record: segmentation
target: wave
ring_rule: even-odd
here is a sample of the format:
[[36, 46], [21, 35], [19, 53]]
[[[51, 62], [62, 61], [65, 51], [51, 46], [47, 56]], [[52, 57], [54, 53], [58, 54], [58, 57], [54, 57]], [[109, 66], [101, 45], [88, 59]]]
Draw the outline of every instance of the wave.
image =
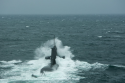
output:
[[[21, 60], [4, 61], [0, 61], [0, 62], [3, 66], [7, 66], [11, 65], [13, 67], [10, 69], [5, 71], [3, 70], [5, 72], [0, 72], [2, 77], [2, 79], [6, 79], [23, 80], [46, 80], [44, 79], [51, 80], [67, 80], [71, 79], [76, 80], [80, 80], [82, 78], [86, 78], [83, 76], [79, 76], [78, 73], [84, 71], [99, 70], [105, 70], [108, 66], [106, 64], [102, 64], [97, 62], [92, 64], [89, 63], [84, 61], [75, 60], [71, 59], [76, 56], [73, 54], [72, 53], [71, 48], [68, 46], [63, 46], [62, 42], [57, 37], [55, 40], [57, 48], [58, 55], [63, 56], [65, 56], [65, 59], [63, 59], [57, 56], [56, 61], [58, 65], [59, 63], [59, 67], [56, 71], [50, 72], [45, 72], [46, 76], [41, 76], [40, 73], [40, 69], [45, 66], [49, 64], [50, 62], [50, 60], [45, 60], [45, 56], [49, 56], [51, 53], [51, 48], [52, 48], [54, 44], [53, 39], [48, 41], [43, 44], [38, 48], [35, 51], [34, 60], [30, 60], [22, 62]], [[41, 77], [38, 78], [34, 78], [30, 76], [33, 74], [34, 74]], [[22, 63], [20, 64], [15, 64], [17, 63]]]
[[119, 71], [117, 70], [121, 71], [125, 71], [125, 66], [121, 65], [109, 65], [108, 69], [106, 70], [117, 71], [115, 70]]
[[7, 64], [21, 63], [23, 61], [19, 60], [12, 60], [10, 61], [0, 61], [0, 63]]
[[114, 34], [125, 34], [125, 32], [121, 31], [108, 31], [105, 33]]
[[22, 62], [21, 60], [12, 60], [10, 61], [0, 61], [0, 68], [3, 68], [12, 67], [16, 64], [18, 64]]

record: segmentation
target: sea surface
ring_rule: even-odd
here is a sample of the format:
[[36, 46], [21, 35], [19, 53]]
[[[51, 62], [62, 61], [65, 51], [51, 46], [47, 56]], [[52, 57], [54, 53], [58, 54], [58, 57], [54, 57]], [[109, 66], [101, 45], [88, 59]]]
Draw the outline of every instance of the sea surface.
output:
[[[125, 15], [0, 15], [0, 83], [125, 83]], [[50, 72], [45, 72], [45, 76], [40, 74], [40, 69], [50, 63], [50, 60], [45, 60], [45, 56], [51, 55], [51, 48], [53, 47], [54, 35], [56, 36], [55, 40], [57, 48], [58, 55], [67, 57], [63, 59], [57, 56], [56, 61], [58, 65], [59, 63], [59, 67], [56, 71]], [[37, 78], [31, 77], [32, 73], [37, 76]]]

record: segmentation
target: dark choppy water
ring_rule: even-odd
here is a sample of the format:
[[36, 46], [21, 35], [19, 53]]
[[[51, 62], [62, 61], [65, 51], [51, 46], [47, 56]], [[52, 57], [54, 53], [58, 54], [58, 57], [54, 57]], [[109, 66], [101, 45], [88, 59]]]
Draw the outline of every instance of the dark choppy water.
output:
[[[125, 15], [75, 15], [60, 16], [62, 15], [54, 16], [46, 16], [48, 15], [42, 16], [26, 16], [16, 15], [18, 16], [1, 15], [0, 18], [0, 83], [39, 83], [43, 82], [50, 83], [79, 83], [125, 83], [125, 26]], [[57, 58], [57, 62], [60, 66], [58, 70], [53, 72], [46, 72], [46, 76], [38, 77], [40, 78], [34, 78], [30, 76], [33, 74], [35, 74], [39, 76], [39, 72], [42, 67], [49, 63], [49, 61], [44, 59], [44, 56], [50, 55], [51, 50], [50, 49], [53, 43], [52, 39], [54, 38], [52, 34], [56, 34], [56, 43], [58, 50], [58, 55], [65, 55], [66, 59]]]

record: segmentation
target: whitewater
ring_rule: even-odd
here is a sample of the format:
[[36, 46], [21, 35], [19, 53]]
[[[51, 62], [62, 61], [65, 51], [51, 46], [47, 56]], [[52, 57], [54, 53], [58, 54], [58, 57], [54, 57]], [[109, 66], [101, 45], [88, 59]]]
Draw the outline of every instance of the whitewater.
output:
[[[44, 43], [39, 47], [35, 50], [34, 60], [28, 60], [23, 62], [20, 60], [2, 61], [0, 61], [0, 66], [2, 69], [2, 71], [0, 71], [1, 76], [0, 83], [5, 83], [19, 81], [31, 81], [34, 83], [33, 81], [37, 82], [35, 81], [45, 81], [52, 80], [50, 81], [59, 80], [74, 80], [78, 81], [82, 78], [83, 79], [86, 77], [84, 76], [80, 76], [77, 74], [81, 74], [85, 75], [84, 74], [80, 72], [84, 71], [95, 70], [97, 69], [104, 70], [109, 66], [107, 64], [103, 64], [96, 62], [92, 64], [89, 63], [84, 61], [75, 60], [71, 59], [76, 56], [74, 55], [73, 55], [70, 47], [69, 46], [65, 46], [63, 45], [61, 40], [57, 38], [55, 40], [57, 48], [57, 51], [58, 55], [63, 56], [65, 56], [65, 59], [63, 59], [57, 56], [56, 61], [58, 65], [59, 63], [59, 67], [56, 71], [50, 72], [45, 72], [45, 76], [42, 76], [40, 73], [40, 69], [45, 66], [49, 64], [50, 62], [50, 60], [46, 60], [45, 57], [46, 56], [50, 56], [51, 52], [51, 49], [53, 45], [53, 39], [49, 40], [48, 41]], [[33, 74], [39, 76], [38, 78], [35, 78], [31, 76]]]

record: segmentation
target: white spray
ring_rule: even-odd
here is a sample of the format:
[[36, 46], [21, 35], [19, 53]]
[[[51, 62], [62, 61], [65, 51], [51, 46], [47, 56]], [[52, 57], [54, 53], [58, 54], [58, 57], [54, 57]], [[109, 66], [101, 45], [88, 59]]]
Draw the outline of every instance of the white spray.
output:
[[[10, 63], [8, 65], [8, 67], [11, 63], [12, 69], [9, 70], [1, 74], [5, 76], [4, 80], [5, 79], [16, 80], [57, 80], [55, 79], [62, 80], [69, 80], [70, 78], [79, 80], [80, 78], [84, 78], [79, 76], [76, 74], [80, 72], [80, 70], [85, 71], [89, 71], [91, 69], [104, 68], [105, 66], [105, 65], [98, 63], [90, 64], [86, 62], [77, 60], [75, 61], [71, 59], [74, 57], [74, 56], [71, 51], [70, 47], [68, 46], [63, 46], [62, 41], [57, 38], [56, 37], [55, 42], [57, 48], [57, 52], [59, 56], [65, 56], [65, 59], [63, 59], [57, 56], [56, 61], [58, 65], [59, 63], [59, 67], [56, 71], [52, 72], [46, 72], [46, 76], [40, 76], [40, 70], [43, 67], [49, 64], [50, 62], [50, 60], [46, 60], [45, 57], [46, 56], [50, 56], [51, 54], [51, 48], [52, 48], [54, 44], [53, 39], [48, 41], [40, 46], [40, 47], [35, 50], [35, 53], [34, 60], [31, 60], [23, 62], [19, 61], [21, 60], [17, 61], [15, 60], [12, 62], [11, 60], [10, 62], [2, 61], [2, 63]], [[34, 78], [30, 75], [34, 74], [39, 76], [41, 77], [37, 78]], [[20, 63], [20, 62], [22, 63], [17, 65], [15, 64], [13, 64], [17, 62]], [[2, 65], [6, 65], [5, 67], [7, 67], [7, 65], [8, 64], [4, 64]]]

